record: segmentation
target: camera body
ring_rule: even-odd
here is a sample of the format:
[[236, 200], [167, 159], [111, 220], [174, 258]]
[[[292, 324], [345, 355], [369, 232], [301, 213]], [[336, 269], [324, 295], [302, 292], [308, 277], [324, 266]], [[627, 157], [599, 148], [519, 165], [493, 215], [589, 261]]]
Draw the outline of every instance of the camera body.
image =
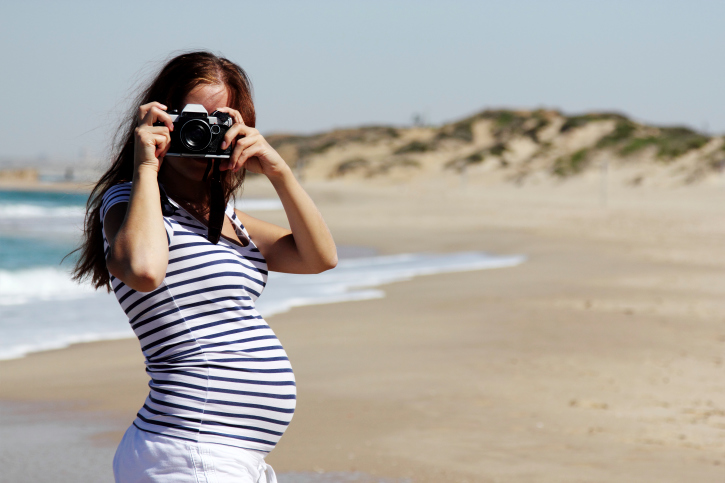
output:
[[[201, 104], [187, 104], [180, 112], [173, 110], [168, 112], [174, 124], [174, 130], [170, 132], [170, 146], [166, 156], [174, 156], [219, 159], [227, 159], [231, 157], [232, 145], [228, 146], [226, 150], [221, 150], [220, 146], [227, 130], [234, 124], [230, 115], [216, 110], [210, 116]], [[153, 125], [164, 125], [164, 122], [157, 122]]]

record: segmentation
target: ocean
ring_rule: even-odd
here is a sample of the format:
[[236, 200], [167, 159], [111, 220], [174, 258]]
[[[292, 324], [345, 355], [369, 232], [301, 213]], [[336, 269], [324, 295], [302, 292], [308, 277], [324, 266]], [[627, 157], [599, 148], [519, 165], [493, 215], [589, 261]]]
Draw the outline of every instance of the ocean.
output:
[[[32, 352], [61, 348], [74, 343], [135, 337], [113, 295], [72, 281], [69, 274], [74, 260], [73, 254], [64, 259], [78, 244], [82, 227], [86, 198], [85, 194], [30, 191], [0, 191], [0, 359], [18, 358]], [[522, 263], [526, 258], [521, 255], [498, 256], [480, 252], [469, 252], [442, 254], [421, 253], [381, 256], [364, 247], [344, 247], [339, 247], [340, 261], [335, 269], [316, 275], [298, 275], [271, 273], [265, 290], [256, 303], [260, 313], [266, 318], [302, 305], [334, 303], [383, 297], [385, 284], [430, 274], [510, 267]], [[283, 209], [276, 199], [242, 199], [237, 203], [240, 209], [254, 212]]]

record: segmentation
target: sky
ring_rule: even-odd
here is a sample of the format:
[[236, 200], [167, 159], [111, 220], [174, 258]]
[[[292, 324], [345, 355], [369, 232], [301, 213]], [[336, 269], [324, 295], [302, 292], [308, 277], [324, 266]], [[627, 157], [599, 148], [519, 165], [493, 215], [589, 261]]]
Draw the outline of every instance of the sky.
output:
[[277, 132], [312, 133], [342, 127], [376, 124], [409, 125], [416, 113], [432, 124], [446, 123], [488, 108], [555, 108], [570, 114], [598, 110], [622, 112], [640, 121], [661, 125], [685, 125], [714, 134], [725, 134], [725, 28], [725, 1], [612, 0], [404, 1], [199, 1], [45, 2], [3, 0], [0, 5], [0, 160], [78, 160], [82, 157], [102, 159], [109, 151], [111, 138], [138, 87], [175, 52], [196, 49], [207, 49], [239, 63], [253, 80], [258, 126], [263, 135]]

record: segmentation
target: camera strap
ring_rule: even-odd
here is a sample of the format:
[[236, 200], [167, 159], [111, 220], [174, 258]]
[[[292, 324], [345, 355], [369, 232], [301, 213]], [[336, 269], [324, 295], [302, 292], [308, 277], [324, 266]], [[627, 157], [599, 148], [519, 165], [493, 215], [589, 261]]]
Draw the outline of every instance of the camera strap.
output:
[[210, 170], [211, 170], [210, 191], [210, 206], [207, 236], [208, 240], [213, 244], [217, 244], [220, 238], [224, 220], [226, 206], [225, 205], [224, 193], [222, 183], [222, 174], [220, 170], [220, 160], [210, 160], [204, 177], [205, 181]]
[[203, 176], [202, 181], [206, 182], [208, 178], [208, 176], [211, 170], [213, 164], [213, 160], [209, 160], [208, 162], [207, 160], [207, 165]]
[[170, 216], [175, 215], [177, 211], [175, 206], [170, 200], [161, 182], [158, 181], [162, 214], [164, 216]]

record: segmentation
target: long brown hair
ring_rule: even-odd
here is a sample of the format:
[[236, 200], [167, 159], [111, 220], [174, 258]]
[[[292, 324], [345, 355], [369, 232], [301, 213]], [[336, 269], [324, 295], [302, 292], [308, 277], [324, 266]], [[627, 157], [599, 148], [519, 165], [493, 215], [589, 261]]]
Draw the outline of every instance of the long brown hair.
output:
[[[249, 78], [241, 67], [227, 59], [205, 51], [183, 53], [168, 61], [149, 84], [136, 98], [127, 115], [120, 125], [111, 157], [113, 161], [108, 169], [101, 177], [91, 192], [87, 204], [82, 244], [76, 251], [81, 252], [73, 271], [73, 278], [78, 281], [89, 280], [95, 288], [105, 287], [110, 292], [110, 277], [107, 270], [103, 247], [103, 237], [100, 216], [100, 210], [103, 196], [109, 188], [119, 183], [131, 181], [133, 177], [134, 157], [134, 131], [137, 124], [137, 113], [140, 106], [156, 100], [171, 109], [181, 109], [184, 98], [196, 87], [206, 84], [221, 84], [227, 87], [229, 98], [229, 106], [240, 112], [246, 125], [254, 127], [256, 123], [255, 111], [252, 99], [252, 87]], [[225, 203], [230, 200], [243, 183], [245, 170], [241, 169], [236, 174], [225, 170], [222, 181]]]

